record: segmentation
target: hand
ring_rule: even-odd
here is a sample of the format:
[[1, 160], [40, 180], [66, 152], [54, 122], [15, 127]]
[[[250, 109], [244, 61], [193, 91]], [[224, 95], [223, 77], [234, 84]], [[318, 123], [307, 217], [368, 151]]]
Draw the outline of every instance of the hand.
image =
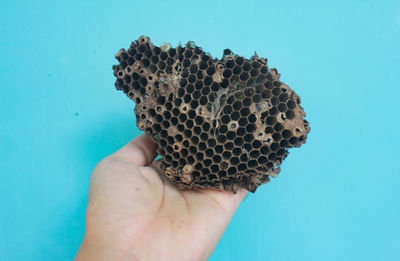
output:
[[236, 194], [208, 189], [197, 191], [181, 191], [172, 183], [150, 166], [155, 157], [155, 145], [148, 136], [142, 135], [132, 141], [115, 153], [102, 160], [95, 168], [91, 176], [86, 217], [86, 231], [81, 247], [76, 256], [76, 260], [206, 260], [212, 253], [230, 221], [232, 216], [240, 203], [247, 194], [247, 190], [241, 189]]

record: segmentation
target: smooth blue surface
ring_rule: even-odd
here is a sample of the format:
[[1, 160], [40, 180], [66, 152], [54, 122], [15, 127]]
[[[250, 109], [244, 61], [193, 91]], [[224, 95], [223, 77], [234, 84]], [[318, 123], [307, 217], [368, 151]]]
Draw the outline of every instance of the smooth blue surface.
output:
[[175, 46], [180, 42], [193, 41], [219, 58], [224, 48], [229, 47], [235, 52], [249, 57], [256, 51], [261, 56], [268, 58], [270, 66], [278, 68], [283, 81], [293, 88], [301, 97], [311, 128], [308, 142], [300, 149], [293, 150], [285, 162], [280, 176], [248, 197], [239, 209], [210, 260], [400, 260], [400, 173], [398, 148], [400, 144], [399, 102], [400, 98], [400, 1], [216, 1], [91, 1], [0, 1], [0, 260], [71, 260], [79, 247], [84, 231], [84, 215], [90, 173], [96, 163], [139, 134], [133, 115], [134, 104], [122, 93], [115, 90], [111, 66], [115, 63], [114, 54], [141, 35], [148, 35], [156, 45], [168, 40]]

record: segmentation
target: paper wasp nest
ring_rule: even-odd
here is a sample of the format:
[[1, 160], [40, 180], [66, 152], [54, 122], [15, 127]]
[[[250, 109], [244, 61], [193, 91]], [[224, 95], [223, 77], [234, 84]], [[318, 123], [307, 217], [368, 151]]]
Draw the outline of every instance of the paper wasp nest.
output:
[[181, 189], [210, 188], [234, 192], [241, 187], [254, 192], [258, 186], [269, 181], [270, 176], [275, 177], [280, 170], [280, 164], [287, 157], [289, 148], [298, 147], [305, 142], [309, 128], [308, 122], [302, 118], [306, 115], [300, 105], [300, 99], [293, 90], [279, 80], [279, 75], [276, 69], [268, 69], [266, 60], [255, 55], [248, 60], [225, 49], [221, 60], [214, 58], [192, 42], [173, 48], [168, 44], [164, 44], [159, 47], [153, 45], [148, 37], [141, 36], [137, 41], [133, 42], [128, 50], [122, 49], [115, 55], [120, 64], [113, 66], [117, 89], [122, 91], [136, 103], [135, 111], [138, 128], [150, 136], [157, 145], [157, 153], [162, 156], [161, 167], [164, 174]]

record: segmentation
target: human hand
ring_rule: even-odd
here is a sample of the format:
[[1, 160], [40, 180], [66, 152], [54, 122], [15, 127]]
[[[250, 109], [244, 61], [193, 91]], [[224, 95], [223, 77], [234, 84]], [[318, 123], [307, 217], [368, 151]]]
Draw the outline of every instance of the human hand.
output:
[[247, 190], [241, 189], [236, 193], [219, 191], [207, 189], [196, 191], [181, 191], [154, 168], [150, 165], [155, 157], [155, 145], [148, 136], [143, 135], [136, 138], [118, 151], [104, 159], [96, 166], [91, 176], [86, 217], [86, 230], [83, 242], [75, 260], [206, 260], [214, 250], [238, 206], [247, 194]]

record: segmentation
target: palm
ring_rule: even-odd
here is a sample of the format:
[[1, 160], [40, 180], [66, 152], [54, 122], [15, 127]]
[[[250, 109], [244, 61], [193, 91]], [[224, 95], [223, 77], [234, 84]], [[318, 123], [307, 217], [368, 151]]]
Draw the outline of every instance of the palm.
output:
[[102, 161], [94, 170], [91, 181], [87, 214], [87, 226], [100, 230], [117, 239], [124, 251], [137, 255], [146, 260], [204, 260], [212, 253], [237, 207], [247, 192], [241, 189], [235, 196], [231, 193], [211, 190], [204, 190], [196, 192], [179, 190], [152, 167], [147, 165], [154, 159], [154, 145], [146, 136], [141, 136], [111, 156]]

